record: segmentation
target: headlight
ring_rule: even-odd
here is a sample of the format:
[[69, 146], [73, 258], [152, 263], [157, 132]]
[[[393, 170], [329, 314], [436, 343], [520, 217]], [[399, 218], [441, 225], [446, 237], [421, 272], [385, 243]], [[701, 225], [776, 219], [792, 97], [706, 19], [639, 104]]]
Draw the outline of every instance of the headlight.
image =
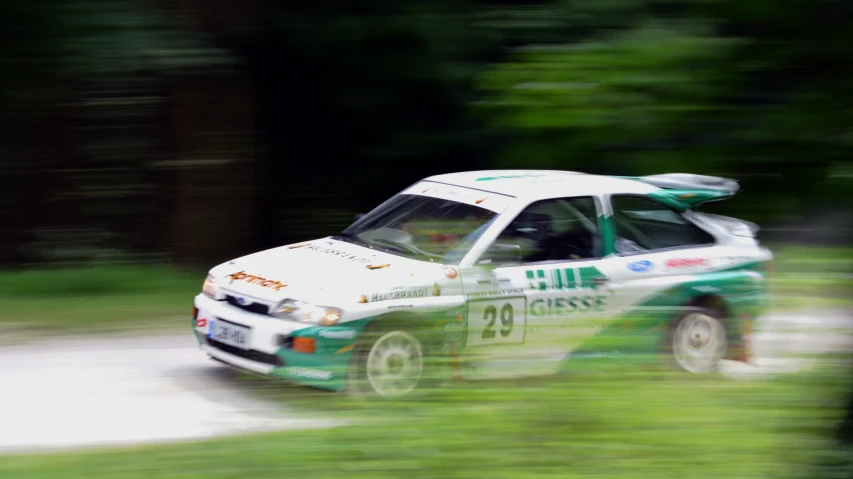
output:
[[206, 295], [210, 297], [215, 299], [217, 291], [216, 282], [216, 278], [212, 275], [208, 275], [203, 283], [202, 292]]
[[285, 299], [271, 312], [275, 316], [307, 323], [328, 326], [337, 324], [341, 317], [341, 311], [339, 308], [320, 306], [292, 299]]

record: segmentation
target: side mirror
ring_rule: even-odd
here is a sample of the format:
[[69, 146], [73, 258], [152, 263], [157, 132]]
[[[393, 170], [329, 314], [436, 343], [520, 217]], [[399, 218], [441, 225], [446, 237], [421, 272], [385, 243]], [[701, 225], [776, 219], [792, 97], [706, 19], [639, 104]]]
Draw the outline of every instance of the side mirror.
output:
[[504, 243], [495, 243], [490, 246], [477, 263], [477, 264], [492, 265], [496, 266], [500, 265], [521, 263], [522, 259], [522, 252], [521, 245]]

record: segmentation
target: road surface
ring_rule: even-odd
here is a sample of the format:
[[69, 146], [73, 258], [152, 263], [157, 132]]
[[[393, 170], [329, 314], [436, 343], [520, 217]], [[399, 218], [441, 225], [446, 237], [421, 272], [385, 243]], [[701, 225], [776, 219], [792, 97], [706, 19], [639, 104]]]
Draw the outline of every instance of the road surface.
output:
[[[0, 453], [38, 452], [76, 448], [190, 440], [262, 431], [340, 426], [344, 424], [324, 417], [322, 412], [300, 410], [265, 402], [245, 391], [230, 369], [208, 359], [199, 351], [191, 334], [172, 336], [49, 341], [0, 348], [0, 361], [4, 366], [0, 372]], [[790, 372], [808, 367], [809, 362], [798, 355], [852, 347], [853, 315], [841, 312], [821, 312], [812, 314], [776, 314], [762, 319], [761, 331], [755, 338], [758, 359], [755, 367], [732, 363], [724, 364], [723, 372], [737, 379], [755, 379], [776, 373]]]

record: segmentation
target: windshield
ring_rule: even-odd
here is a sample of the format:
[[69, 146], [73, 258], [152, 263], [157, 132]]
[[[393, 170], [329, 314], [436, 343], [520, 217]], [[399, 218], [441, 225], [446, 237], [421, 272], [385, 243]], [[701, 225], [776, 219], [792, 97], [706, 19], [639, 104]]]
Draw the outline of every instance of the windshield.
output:
[[491, 210], [450, 200], [418, 195], [400, 194], [343, 231], [336, 239], [362, 245], [409, 258], [446, 264], [458, 264], [497, 215]]

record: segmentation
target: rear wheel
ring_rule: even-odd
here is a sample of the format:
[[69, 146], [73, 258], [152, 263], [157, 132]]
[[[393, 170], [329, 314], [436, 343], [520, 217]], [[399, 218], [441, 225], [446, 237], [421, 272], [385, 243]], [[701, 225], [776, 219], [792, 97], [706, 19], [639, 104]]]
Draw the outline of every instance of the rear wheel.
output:
[[696, 308], [682, 313], [671, 326], [668, 341], [668, 348], [674, 363], [681, 370], [697, 374], [710, 373], [718, 371], [720, 362], [725, 358], [728, 349], [727, 330], [721, 314], [715, 310], [707, 308]]

